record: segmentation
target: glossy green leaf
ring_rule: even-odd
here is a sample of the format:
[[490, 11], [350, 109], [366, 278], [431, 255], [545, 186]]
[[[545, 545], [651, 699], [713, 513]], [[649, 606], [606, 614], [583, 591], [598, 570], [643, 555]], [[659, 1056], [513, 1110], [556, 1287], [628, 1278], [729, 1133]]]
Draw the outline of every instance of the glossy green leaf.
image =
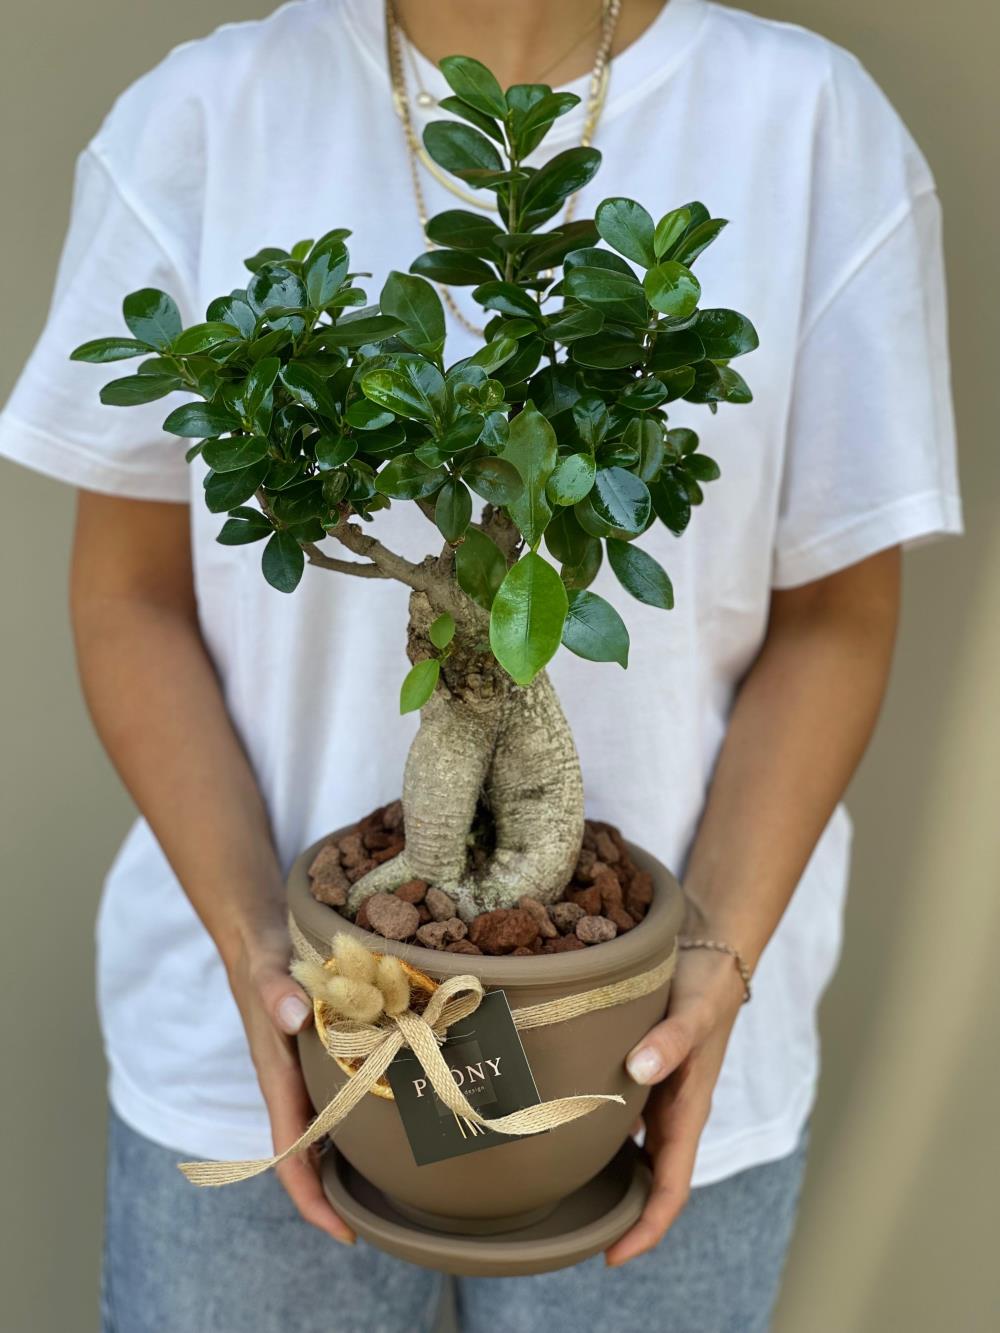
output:
[[580, 590], [588, 588], [596, 578], [601, 566], [603, 555], [602, 542], [588, 535], [588, 544], [584, 547], [581, 559], [574, 563], [564, 563], [561, 570], [561, 578], [568, 590]]
[[518, 350], [518, 342], [512, 338], [500, 336], [487, 343], [469, 358], [469, 362], [482, 368], [488, 373], [498, 369], [511, 360]]
[[482, 259], [465, 251], [454, 249], [437, 249], [425, 253], [417, 257], [410, 266], [410, 271], [432, 281], [452, 286], [477, 286], [495, 278], [495, 271]]
[[282, 593], [291, 593], [299, 585], [304, 569], [304, 552], [296, 539], [287, 531], [275, 531], [262, 552], [262, 570], [265, 578], [270, 585]]
[[170, 349], [173, 355], [180, 356], [194, 355], [214, 348], [228, 341], [239, 341], [242, 337], [240, 330], [233, 324], [215, 321], [192, 326], [184, 330], [174, 339]]
[[561, 506], [572, 506], [584, 498], [589, 492], [593, 485], [596, 473], [596, 466], [593, 456], [588, 453], [576, 453], [560, 459], [546, 486], [547, 497], [551, 504]]
[[622, 438], [637, 449], [638, 457], [636, 474], [647, 484], [659, 474], [666, 454], [666, 448], [663, 423], [657, 418], [645, 416], [630, 422]]
[[521, 202], [523, 212], [530, 214], [534, 212], [541, 213], [558, 208], [564, 200], [584, 187], [593, 177], [600, 166], [601, 154], [595, 149], [588, 147], [574, 147], [558, 153], [539, 169], [528, 181], [523, 188]]
[[610, 417], [607, 406], [603, 398], [596, 394], [591, 393], [581, 397], [572, 407], [572, 416], [578, 434], [582, 442], [593, 452], [601, 443], [610, 429]]
[[649, 490], [656, 515], [670, 531], [679, 536], [688, 525], [691, 515], [691, 503], [685, 488], [672, 469], [665, 469], [657, 480], [650, 485]]
[[[247, 293], [248, 303], [258, 316], [263, 317], [271, 310], [304, 307], [308, 301], [305, 285], [299, 276], [283, 266], [273, 264], [257, 272], [248, 284]], [[295, 328], [296, 321], [284, 321], [285, 326]], [[281, 327], [283, 321], [279, 318], [269, 322]], [[299, 327], [304, 325], [303, 320], [297, 320]]]
[[684, 329], [673, 332], [659, 332], [648, 362], [649, 369], [658, 375], [671, 370], [693, 365], [704, 358], [705, 352], [701, 340], [693, 329]]
[[440, 651], [444, 651], [451, 642], [456, 631], [456, 625], [454, 619], [449, 613], [445, 612], [436, 618], [429, 628], [428, 634], [432, 644]]
[[325, 348], [353, 348], [380, 341], [397, 334], [403, 326], [402, 321], [387, 315], [352, 315], [339, 320], [336, 325], [330, 328], [320, 328], [315, 339], [316, 345]]
[[526, 317], [536, 322], [541, 322], [542, 316], [538, 303], [523, 289], [512, 283], [494, 280], [482, 284], [475, 289], [472, 294], [475, 300], [485, 308], [513, 317]]
[[602, 239], [615, 250], [627, 258], [648, 268], [656, 264], [657, 258], [654, 248], [654, 225], [652, 217], [643, 206], [628, 198], [616, 197], [603, 200], [595, 212], [595, 222]]
[[604, 317], [630, 324], [645, 326], [648, 316], [647, 302], [642, 287], [634, 277], [601, 267], [582, 266], [572, 268], [565, 273], [563, 285], [567, 293], [583, 304], [601, 312]]
[[394, 499], [412, 500], [429, 496], [438, 490], [447, 475], [443, 468], [429, 468], [412, 454], [404, 454], [391, 460], [377, 475], [375, 485], [379, 492]]
[[437, 685], [440, 673], [440, 664], [437, 659], [429, 658], [418, 662], [411, 667], [402, 684], [400, 694], [400, 713], [404, 714], [419, 710], [430, 699]]
[[585, 529], [596, 536], [620, 535], [633, 536], [642, 532], [648, 522], [651, 502], [648, 488], [641, 479], [622, 467], [599, 467], [592, 491], [576, 508], [577, 517]]
[[444, 378], [430, 362], [417, 360], [408, 362], [397, 357], [394, 369], [377, 369], [365, 372], [360, 376], [360, 388], [369, 400], [401, 417], [437, 424], [441, 421], [448, 404]]
[[499, 506], [510, 506], [523, 495], [525, 487], [517, 467], [505, 458], [489, 456], [473, 460], [462, 467], [462, 477], [475, 492], [490, 503]]
[[669, 258], [674, 247], [691, 225], [691, 211], [687, 206], [670, 211], [660, 219], [655, 228], [653, 242], [654, 253], [657, 259]]
[[258, 510], [242, 508], [229, 517], [217, 537], [217, 542], [223, 545], [241, 545], [255, 542], [269, 536], [273, 530], [272, 525], [265, 515]]
[[596, 662], [615, 661], [624, 668], [628, 667], [629, 637], [627, 629], [620, 615], [612, 605], [598, 595], [579, 588], [571, 593], [562, 634], [562, 644], [579, 657]]
[[684, 465], [686, 471], [698, 481], [702, 483], [714, 481], [720, 478], [721, 470], [717, 462], [709, 456], [699, 453], [693, 453], [687, 457]]
[[163, 429], [167, 432], [185, 438], [204, 438], [220, 435], [240, 428], [241, 424], [240, 419], [227, 409], [203, 402], [193, 402], [181, 405], [168, 415], [163, 424]]
[[636, 599], [651, 606], [668, 610], [673, 608], [674, 596], [671, 581], [657, 561], [645, 551], [630, 543], [609, 537], [606, 543], [608, 558], [612, 569], [621, 585]]
[[334, 243], [327, 248], [310, 257], [304, 268], [305, 289], [309, 305], [315, 310], [323, 310], [337, 293], [347, 274], [349, 263], [348, 250], [340, 243]]
[[518, 685], [528, 685], [545, 666], [558, 649], [569, 603], [565, 587], [555, 569], [534, 552], [529, 552], [509, 570], [493, 601], [490, 618], [490, 643], [495, 657]]
[[444, 57], [439, 63], [439, 67], [449, 85], [458, 97], [486, 115], [501, 118], [506, 116], [508, 109], [506, 99], [500, 86], [492, 72], [481, 62], [466, 56], [455, 55]]
[[262, 484], [269, 468], [269, 460], [263, 459], [243, 469], [218, 473], [210, 472], [206, 474], [204, 491], [206, 504], [210, 512], [216, 513], [227, 512], [251, 499]]
[[697, 308], [701, 293], [700, 283], [688, 268], [672, 259], [658, 264], [647, 272], [643, 285], [648, 300], [655, 310], [674, 318], [685, 318]]
[[508, 506], [509, 513], [530, 547], [537, 547], [552, 512], [546, 494], [546, 485], [557, 463], [558, 453], [555, 433], [548, 421], [529, 400], [523, 409], [510, 422], [509, 436], [502, 457], [515, 466], [525, 486], [522, 495]]
[[459, 585], [466, 594], [487, 610], [491, 607], [494, 597], [506, 574], [507, 568], [503, 555], [493, 541], [477, 528], [470, 528], [456, 553], [456, 575]]
[[571, 110], [580, 103], [580, 98], [576, 94], [565, 92], [553, 92], [549, 91], [539, 98], [517, 121], [514, 133], [515, 143], [519, 156], [523, 158], [532, 153], [545, 136], [554, 121]]
[[261, 436], [231, 436], [226, 438], [206, 440], [201, 454], [208, 466], [218, 473], [235, 471], [258, 462], [268, 455], [268, 440]]
[[469, 122], [479, 130], [502, 146], [504, 142], [503, 132], [495, 119], [473, 107], [458, 96], [447, 96], [438, 101], [439, 108]]
[[729, 223], [724, 219], [711, 219], [688, 230], [679, 243], [674, 246], [671, 258], [687, 266], [691, 265], [694, 261], [718, 236]]
[[343, 466], [357, 454], [360, 442], [355, 438], [341, 435], [324, 435], [316, 440], [314, 447], [315, 458], [321, 470], [327, 471], [336, 469]]
[[139, 373], [134, 375], [115, 379], [102, 386], [99, 394], [100, 400], [104, 405], [123, 406], [134, 406], [154, 401], [164, 397], [168, 394], [184, 387], [183, 382], [176, 376]]
[[759, 344], [757, 333], [749, 318], [735, 311], [726, 309], [702, 309], [699, 314], [694, 330], [704, 346], [704, 355], [713, 360], [726, 360], [753, 351]]
[[252, 338], [256, 325], [256, 316], [247, 301], [245, 290], [236, 290], [229, 295], [218, 298], [210, 303], [206, 311], [206, 320], [231, 324], [238, 328], [244, 338]]
[[274, 384], [281, 366], [280, 360], [275, 357], [266, 357], [257, 362], [248, 376], [243, 391], [243, 399], [244, 411], [249, 418], [253, 418], [261, 410]]
[[568, 508], [556, 510], [545, 532], [545, 545], [556, 561], [564, 565], [576, 565], [584, 561], [592, 544], [600, 548], [600, 543], [581, 528], [573, 510]]
[[380, 430], [392, 424], [395, 418], [393, 413], [364, 397], [355, 401], [346, 409], [345, 416], [347, 423], [356, 429], [365, 431]]
[[468, 487], [458, 478], [448, 477], [438, 492], [435, 505], [434, 515], [436, 526], [448, 543], [457, 543], [466, 532], [472, 516], [472, 499]]
[[308, 366], [300, 362], [290, 362], [278, 372], [281, 382], [296, 401], [311, 412], [334, 420], [338, 414], [337, 405], [328, 382]]
[[71, 360], [93, 363], [107, 363], [131, 358], [148, 353], [151, 349], [151, 344], [123, 337], [113, 337], [93, 340], [82, 344], [73, 350], [70, 356]]
[[443, 121], [432, 121], [424, 128], [423, 141], [428, 152], [435, 162], [445, 170], [461, 178], [477, 184], [476, 172], [503, 172], [504, 166], [499, 153], [489, 139], [470, 125]]
[[131, 293], [124, 298], [123, 311], [125, 322], [132, 334], [141, 342], [159, 348], [167, 348], [182, 331], [182, 319], [177, 305], [169, 295], [157, 289], [148, 288]]
[[441, 300], [431, 284], [419, 276], [392, 271], [383, 286], [380, 299], [380, 308], [386, 314], [401, 321], [402, 326], [396, 335], [414, 351], [432, 358], [439, 356], [443, 348], [445, 339], [445, 320]]
[[482, 214], [457, 209], [442, 211], [427, 222], [426, 236], [437, 245], [450, 249], [481, 251], [487, 249], [495, 238], [504, 234], [496, 223]]
[[565, 344], [596, 334], [601, 328], [604, 321], [601, 312], [590, 307], [570, 305], [549, 317], [542, 334], [546, 340]]

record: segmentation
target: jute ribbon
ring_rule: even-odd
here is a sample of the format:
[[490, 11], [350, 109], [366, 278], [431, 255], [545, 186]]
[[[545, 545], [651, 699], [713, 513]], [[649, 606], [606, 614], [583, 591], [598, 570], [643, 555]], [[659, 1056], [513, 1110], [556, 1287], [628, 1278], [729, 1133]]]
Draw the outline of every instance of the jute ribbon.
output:
[[[197, 1186], [221, 1186], [257, 1176], [304, 1150], [334, 1130], [382, 1076], [403, 1045], [411, 1048], [440, 1100], [456, 1114], [501, 1134], [531, 1135], [569, 1123], [609, 1102], [624, 1104], [624, 1098], [616, 1094], [581, 1094], [561, 1097], [488, 1120], [479, 1114], [458, 1088], [439, 1049], [449, 1027], [476, 1010], [485, 993], [479, 980], [469, 973], [450, 978], [438, 985], [420, 1014], [410, 1008], [372, 1024], [345, 1019], [324, 1024], [321, 1038], [330, 1055], [364, 1061], [296, 1142], [271, 1158], [222, 1162], [202, 1161], [179, 1163], [185, 1177]], [[567, 1021], [583, 1014], [623, 1004], [653, 992], [672, 977], [676, 961], [676, 946], [667, 958], [649, 970], [626, 979], [569, 996], [511, 1011], [516, 1028], [521, 1031]], [[291, 919], [290, 928], [294, 950], [300, 959], [322, 964], [325, 960]]]

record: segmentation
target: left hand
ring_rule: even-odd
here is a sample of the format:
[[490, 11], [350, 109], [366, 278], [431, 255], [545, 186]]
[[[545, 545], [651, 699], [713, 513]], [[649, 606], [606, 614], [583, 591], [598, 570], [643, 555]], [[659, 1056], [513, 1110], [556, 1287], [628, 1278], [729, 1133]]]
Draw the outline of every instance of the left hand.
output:
[[743, 984], [730, 956], [697, 948], [679, 953], [665, 1019], [654, 1027], [631, 1052], [627, 1062], [630, 1074], [638, 1082], [655, 1084], [642, 1116], [646, 1128], [645, 1149], [650, 1158], [653, 1175], [652, 1190], [641, 1217], [630, 1230], [605, 1252], [608, 1266], [619, 1266], [657, 1246], [688, 1201], [697, 1147], [711, 1107], [712, 1097], [732, 1029], [743, 999]]

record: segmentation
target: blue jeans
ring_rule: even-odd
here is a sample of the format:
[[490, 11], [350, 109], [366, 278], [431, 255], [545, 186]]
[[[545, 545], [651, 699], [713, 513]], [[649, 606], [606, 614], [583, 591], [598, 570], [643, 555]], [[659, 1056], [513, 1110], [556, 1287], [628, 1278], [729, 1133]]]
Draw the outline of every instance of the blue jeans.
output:
[[[230, 1188], [200, 1190], [187, 1183], [175, 1166], [184, 1156], [159, 1146], [133, 1131], [112, 1112], [109, 1130], [107, 1210], [102, 1298], [103, 1333], [433, 1333], [447, 1278], [391, 1257], [359, 1240], [354, 1247], [341, 1246], [301, 1220], [277, 1179], [270, 1174]], [[607, 1269], [600, 1255], [569, 1269], [529, 1278], [454, 1278], [456, 1317], [461, 1333], [575, 1333], [599, 1323], [619, 1333], [766, 1333], [777, 1294], [805, 1167], [807, 1135], [791, 1155], [694, 1191], [686, 1209], [658, 1247], [621, 1268]]]

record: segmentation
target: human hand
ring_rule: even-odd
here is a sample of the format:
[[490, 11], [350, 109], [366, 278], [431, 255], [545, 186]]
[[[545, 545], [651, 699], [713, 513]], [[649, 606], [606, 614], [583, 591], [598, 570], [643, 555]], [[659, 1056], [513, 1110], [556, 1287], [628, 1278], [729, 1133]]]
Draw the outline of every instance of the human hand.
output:
[[[307, 995], [288, 973], [290, 947], [287, 933], [282, 926], [257, 934], [252, 943], [243, 946], [234, 961], [227, 965], [230, 985], [241, 1014], [257, 1076], [269, 1114], [275, 1153], [281, 1152], [300, 1138], [313, 1116], [293, 1038], [312, 1018], [312, 1005]], [[289, 1158], [277, 1167], [277, 1174], [303, 1219], [341, 1243], [354, 1244], [355, 1235], [331, 1207], [322, 1189], [319, 1173], [318, 1151], [315, 1147]]]
[[646, 1131], [644, 1148], [651, 1160], [653, 1185], [643, 1213], [634, 1226], [605, 1252], [608, 1266], [620, 1266], [654, 1247], [662, 1239], [687, 1202], [698, 1144], [710, 1110], [712, 1097], [732, 1028], [743, 999], [743, 983], [730, 957], [701, 949], [680, 952], [665, 1016], [630, 1053], [626, 1064], [636, 1082], [656, 1084], [642, 1113]]

